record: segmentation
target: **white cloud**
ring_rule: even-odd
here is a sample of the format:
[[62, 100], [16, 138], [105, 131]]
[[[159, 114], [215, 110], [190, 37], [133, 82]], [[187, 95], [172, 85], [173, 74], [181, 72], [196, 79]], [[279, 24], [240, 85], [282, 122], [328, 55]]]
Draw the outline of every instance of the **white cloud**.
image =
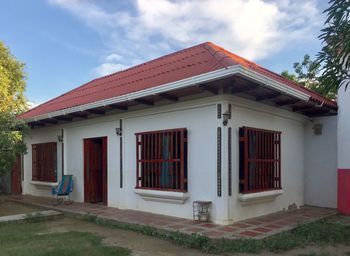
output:
[[37, 103], [32, 101], [28, 101], [27, 104], [28, 108], [31, 109], [41, 104], [42, 103]]
[[103, 76], [111, 74], [115, 72], [123, 70], [127, 68], [128, 66], [122, 64], [110, 62], [105, 62], [107, 63], [103, 63], [97, 67], [95, 71], [98, 76]]
[[106, 55], [106, 60], [109, 61], [118, 61], [122, 60], [122, 56], [118, 54], [114, 53], [111, 54], [107, 56]]
[[177, 1], [165, 0], [135, 0], [132, 4], [132, 10], [122, 9], [116, 12], [110, 12], [97, 5], [97, 2], [78, 0], [50, 0], [51, 4], [64, 8], [72, 13], [103, 36], [106, 40], [106, 51], [112, 52], [98, 68], [103, 73], [136, 63], [142, 60], [153, 58], [169, 52], [174, 48], [178, 49], [207, 41], [211, 41], [229, 50], [252, 60], [260, 60], [278, 52], [287, 47], [294, 46], [303, 42], [315, 39], [315, 31], [318, 32], [323, 20], [322, 13], [318, 10], [316, 0], [272, 0], [268, 1], [258, 0], [195, 0], [189, 1], [181, 0]]

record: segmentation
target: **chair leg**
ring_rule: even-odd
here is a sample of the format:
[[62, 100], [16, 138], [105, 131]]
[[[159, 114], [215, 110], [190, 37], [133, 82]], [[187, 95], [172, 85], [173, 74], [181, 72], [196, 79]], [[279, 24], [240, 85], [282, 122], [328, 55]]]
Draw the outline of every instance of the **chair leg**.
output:
[[52, 198], [52, 204], [56, 206], [57, 205], [59, 204], [58, 197], [58, 195], [55, 196], [53, 193]]
[[69, 193], [66, 197], [66, 198], [65, 204], [69, 205], [67, 204], [72, 204], [71, 196]]

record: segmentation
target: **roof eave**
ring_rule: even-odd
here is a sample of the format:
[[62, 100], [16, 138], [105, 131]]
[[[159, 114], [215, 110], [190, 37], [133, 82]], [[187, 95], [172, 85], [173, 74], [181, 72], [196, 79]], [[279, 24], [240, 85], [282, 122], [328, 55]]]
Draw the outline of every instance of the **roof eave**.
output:
[[240, 65], [234, 65], [228, 67], [180, 80], [155, 87], [107, 99], [73, 107], [52, 112], [37, 116], [23, 119], [26, 123], [34, 122], [53, 117], [65, 115], [72, 113], [110, 105], [129, 101], [149, 96], [189, 87], [228, 77], [234, 75], [241, 75], [249, 79], [253, 80], [261, 85], [294, 97], [304, 101], [310, 101], [312, 97], [308, 94], [284, 84], [269, 77]]

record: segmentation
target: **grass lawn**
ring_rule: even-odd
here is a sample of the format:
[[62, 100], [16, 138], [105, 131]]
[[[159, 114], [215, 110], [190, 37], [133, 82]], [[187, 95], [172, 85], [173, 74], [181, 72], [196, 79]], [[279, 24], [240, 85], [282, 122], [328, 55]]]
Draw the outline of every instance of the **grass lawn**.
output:
[[[212, 240], [197, 234], [189, 235], [177, 232], [166, 233], [152, 227], [142, 227], [129, 224], [120, 224], [107, 221], [100, 221], [87, 218], [85, 219], [110, 228], [127, 229], [131, 230], [163, 239], [170, 240], [181, 246], [199, 249], [206, 253], [213, 253], [217, 254], [228, 253], [260, 253], [265, 252], [283, 253], [295, 249], [310, 247], [320, 248], [341, 246], [343, 250], [347, 250], [345, 255], [350, 255], [350, 225], [344, 225], [333, 220], [327, 219], [301, 225], [292, 230], [283, 232], [260, 240], [252, 239], [238, 239], [232, 240], [228, 239]], [[320, 254], [308, 253], [300, 255], [318, 255]], [[332, 254], [324, 253], [320, 255], [334, 255]]]
[[[280, 255], [318, 256], [333, 255], [350, 255], [350, 217], [337, 216], [312, 223], [301, 225], [293, 230], [281, 233], [261, 240], [249, 239], [225, 240], [211, 240], [201, 235], [188, 235], [177, 232], [166, 232], [149, 227], [98, 220], [92, 216], [86, 216], [81, 219], [64, 217], [52, 220], [48, 219], [29, 218], [23, 223], [14, 223], [0, 224], [0, 255], [69, 255], [110, 255], [123, 256], [131, 255], [131, 251], [138, 255], [188, 255], [195, 256], [209, 253], [229, 255], [236, 253], [271, 255], [271, 251]], [[201, 250], [193, 250], [188, 248], [193, 248]]]
[[79, 255], [89, 256], [98, 255], [105, 255], [126, 256], [130, 255], [130, 250], [119, 247], [111, 246], [106, 246], [102, 244], [102, 237], [91, 233], [74, 231], [58, 233], [45, 233], [46, 230], [43, 225], [44, 225], [45, 221], [41, 222], [31, 223], [25, 223], [21, 224], [17, 223], [5, 224], [0, 224], [0, 255], [37, 256], [51, 255], [49, 256], [62, 255], [68, 256]]

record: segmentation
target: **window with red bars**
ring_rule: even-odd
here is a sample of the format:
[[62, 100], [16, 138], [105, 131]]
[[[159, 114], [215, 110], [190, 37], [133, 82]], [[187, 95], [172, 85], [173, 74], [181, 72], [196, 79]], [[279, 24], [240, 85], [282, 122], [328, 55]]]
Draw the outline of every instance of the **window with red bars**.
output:
[[240, 168], [239, 173], [240, 182], [239, 183], [239, 193], [249, 193], [281, 189], [281, 132], [277, 131], [266, 130], [248, 127], [241, 127], [239, 130], [240, 141], [239, 139], [239, 152], [240, 156], [239, 163]]
[[176, 129], [136, 133], [136, 145], [137, 163], [136, 184], [136, 188], [145, 189], [179, 191], [187, 191], [187, 131], [184, 127], [179, 129]]
[[57, 146], [55, 142], [48, 143], [32, 144], [32, 181], [54, 182], [58, 181], [57, 180]]

